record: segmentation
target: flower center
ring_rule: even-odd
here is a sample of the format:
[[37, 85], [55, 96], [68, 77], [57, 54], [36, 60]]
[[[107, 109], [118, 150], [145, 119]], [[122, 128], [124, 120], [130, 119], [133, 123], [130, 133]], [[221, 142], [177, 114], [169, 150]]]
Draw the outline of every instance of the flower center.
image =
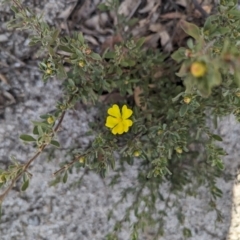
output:
[[123, 119], [121, 118], [117, 118], [117, 122], [119, 123], [123, 121]]

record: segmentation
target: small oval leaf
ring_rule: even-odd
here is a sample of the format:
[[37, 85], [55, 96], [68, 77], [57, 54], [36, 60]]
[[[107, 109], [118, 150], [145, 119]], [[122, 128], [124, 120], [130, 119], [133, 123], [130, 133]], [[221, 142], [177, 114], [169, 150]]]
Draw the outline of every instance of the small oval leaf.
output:
[[218, 135], [213, 134], [212, 136], [215, 140], [220, 141], [222, 141], [222, 138]]
[[182, 118], [187, 112], [189, 105], [185, 104], [181, 106], [179, 113], [179, 114]]
[[54, 140], [53, 140], [49, 143], [52, 145], [59, 148], [60, 147], [60, 143], [58, 141]]
[[24, 191], [28, 188], [29, 184], [29, 179], [28, 179], [22, 184], [21, 191]]
[[22, 134], [22, 136], [21, 134], [19, 138], [24, 141], [29, 142], [34, 142], [37, 140], [30, 135], [24, 134]]
[[66, 184], [68, 177], [68, 173], [66, 171], [65, 173], [62, 180], [64, 184], [65, 182]]

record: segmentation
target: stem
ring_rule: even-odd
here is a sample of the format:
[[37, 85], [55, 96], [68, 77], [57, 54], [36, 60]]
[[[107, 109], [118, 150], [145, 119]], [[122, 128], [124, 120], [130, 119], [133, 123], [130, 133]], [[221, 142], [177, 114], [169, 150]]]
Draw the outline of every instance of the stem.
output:
[[[35, 154], [35, 155], [26, 162], [23, 166], [22, 170], [17, 176], [13, 178], [11, 183], [7, 188], [1, 195], [0, 193], [0, 203], [3, 202], [4, 199], [8, 194], [15, 184], [23, 174], [23, 173], [27, 171], [27, 170], [30, 166], [33, 161], [39, 156], [46, 147], [49, 144], [43, 144]], [[55, 126], [52, 136], [53, 138], [54, 134], [55, 133], [56, 133], [60, 127], [61, 124], [63, 120], [65, 115], [65, 111], [63, 111], [60, 118], [58, 123], [56, 127]], [[71, 99], [70, 100], [71, 102]]]

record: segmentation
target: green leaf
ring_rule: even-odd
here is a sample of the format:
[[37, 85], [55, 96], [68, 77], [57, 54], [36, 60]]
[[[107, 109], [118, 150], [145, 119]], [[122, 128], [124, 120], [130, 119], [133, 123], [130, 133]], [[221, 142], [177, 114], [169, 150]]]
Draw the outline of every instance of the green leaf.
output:
[[24, 191], [28, 188], [29, 184], [29, 179], [28, 179], [22, 184], [21, 189], [21, 191]]
[[42, 126], [38, 125], [37, 127], [39, 136], [42, 136], [44, 133]]
[[175, 97], [172, 99], [172, 103], [173, 102], [179, 101], [177, 100], [185, 93], [183, 92], [180, 93]]
[[185, 104], [181, 106], [179, 113], [180, 116], [182, 117], [187, 113], [189, 105]]
[[213, 134], [212, 136], [215, 140], [220, 141], [222, 141], [222, 138], [218, 135]]
[[240, 71], [239, 70], [235, 70], [234, 74], [234, 78], [235, 82], [239, 88], [240, 86]]
[[190, 229], [186, 228], [184, 228], [183, 231], [184, 238], [185, 236], [187, 238], [192, 237], [192, 234]]
[[115, 170], [115, 161], [113, 157], [111, 157], [110, 160], [110, 164], [112, 169]]
[[70, 78], [69, 77], [68, 82], [71, 87], [75, 87], [75, 82]]
[[33, 131], [34, 136], [35, 135], [39, 135], [38, 129], [37, 126], [34, 126]]
[[82, 33], [79, 33], [78, 35], [78, 39], [83, 46], [84, 43], [84, 38]]
[[139, 48], [141, 48], [145, 41], [146, 40], [145, 37], [141, 37], [143, 38], [138, 39], [136, 43], [136, 47]]
[[102, 60], [101, 56], [99, 54], [92, 52], [90, 55], [91, 58], [95, 60]]
[[59, 48], [59, 50], [61, 50], [65, 52], [71, 53], [75, 52], [73, 50], [66, 46], [60, 45]]
[[49, 116], [49, 114], [44, 114], [39, 116], [41, 117], [39, 118], [43, 119], [47, 119]]
[[121, 76], [123, 72], [122, 73], [122, 69], [118, 66], [116, 68], [116, 74], [117, 72], [118, 76]]
[[104, 12], [109, 10], [109, 7], [104, 3], [102, 3], [97, 6], [97, 7], [99, 10]]
[[103, 58], [109, 59], [113, 59], [116, 55], [115, 52], [111, 51], [107, 51], [103, 54]]
[[33, 126], [40, 126], [47, 129], [50, 129], [49, 125], [43, 122], [33, 121], [31, 122], [35, 125]]
[[127, 162], [131, 167], [133, 165], [134, 161], [133, 157], [128, 156], [125, 158]]
[[57, 77], [61, 79], [63, 79], [67, 77], [66, 71], [65, 70], [62, 64], [60, 64], [57, 66], [58, 70]]
[[12, 11], [16, 14], [20, 11], [19, 10], [17, 7], [13, 6], [10, 7]]
[[129, 65], [128, 61], [124, 60], [123, 60], [120, 62], [121, 66], [126, 67], [130, 66]]
[[186, 59], [186, 54], [185, 56], [186, 48], [181, 47], [171, 55], [171, 58], [177, 62], [178, 63], [179, 63], [183, 60]]
[[60, 143], [58, 141], [54, 140], [53, 140], [49, 143], [52, 145], [58, 148], [60, 147]]
[[194, 38], [195, 40], [199, 40], [201, 37], [200, 30], [198, 26], [194, 24], [188, 22], [184, 20], [181, 20], [180, 23], [181, 28], [183, 29], [185, 33], [186, 33], [190, 36]]
[[218, 168], [220, 170], [224, 170], [224, 165], [222, 161], [221, 160], [217, 160], [215, 163], [215, 164]]
[[34, 142], [37, 140], [30, 135], [24, 134], [22, 134], [22, 136], [21, 134], [19, 138], [22, 140], [26, 142]]
[[64, 184], [65, 182], [66, 184], [68, 177], [68, 173], [66, 171], [65, 173], [62, 180]]
[[53, 44], [56, 40], [59, 35], [60, 31], [56, 29], [56, 30], [53, 31], [52, 36], [51, 44]]

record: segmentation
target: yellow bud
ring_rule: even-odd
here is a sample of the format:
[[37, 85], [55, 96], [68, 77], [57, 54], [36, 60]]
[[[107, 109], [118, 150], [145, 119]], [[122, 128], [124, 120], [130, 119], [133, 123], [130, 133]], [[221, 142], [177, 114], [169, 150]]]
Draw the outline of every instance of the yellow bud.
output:
[[196, 62], [192, 63], [192, 64], [190, 68], [190, 71], [193, 76], [197, 78], [204, 76], [206, 73], [207, 69], [205, 64], [201, 62]]
[[186, 49], [185, 54], [185, 56], [190, 58], [192, 55], [192, 51], [188, 49]]
[[79, 163], [83, 164], [85, 161], [85, 156], [84, 158], [83, 156], [79, 158]]
[[52, 74], [52, 71], [49, 67], [46, 71], [47, 74], [50, 75]]
[[124, 83], [127, 85], [129, 82], [127, 79]]
[[158, 130], [157, 134], [160, 135], [163, 133], [163, 130], [159, 129], [161, 130]]
[[79, 61], [79, 63], [78, 63], [81, 68], [85, 66], [85, 65], [84, 61]]
[[88, 47], [85, 51], [85, 52], [87, 55], [91, 54], [92, 50], [89, 48]]
[[135, 151], [134, 154], [135, 157], [139, 157], [140, 156], [140, 152], [139, 151]]
[[5, 175], [0, 175], [0, 183], [2, 183], [6, 182], [6, 178]]
[[203, 33], [207, 36], [209, 35], [209, 30], [208, 30]]
[[191, 98], [189, 97], [184, 97], [183, 101], [187, 104], [189, 104], [191, 102]]
[[183, 152], [182, 148], [178, 147], [175, 148], [175, 149], [177, 153], [181, 154]]
[[55, 119], [54, 121], [54, 117], [51, 116], [47, 118], [48, 125], [49, 124], [50, 124], [54, 123]]
[[60, 105], [59, 107], [61, 110], [65, 110], [65, 109], [64, 105]]
[[235, 95], [238, 97], [240, 97], [240, 92], [236, 92]]
[[51, 68], [51, 63], [47, 63], [47, 67], [50, 68]]

